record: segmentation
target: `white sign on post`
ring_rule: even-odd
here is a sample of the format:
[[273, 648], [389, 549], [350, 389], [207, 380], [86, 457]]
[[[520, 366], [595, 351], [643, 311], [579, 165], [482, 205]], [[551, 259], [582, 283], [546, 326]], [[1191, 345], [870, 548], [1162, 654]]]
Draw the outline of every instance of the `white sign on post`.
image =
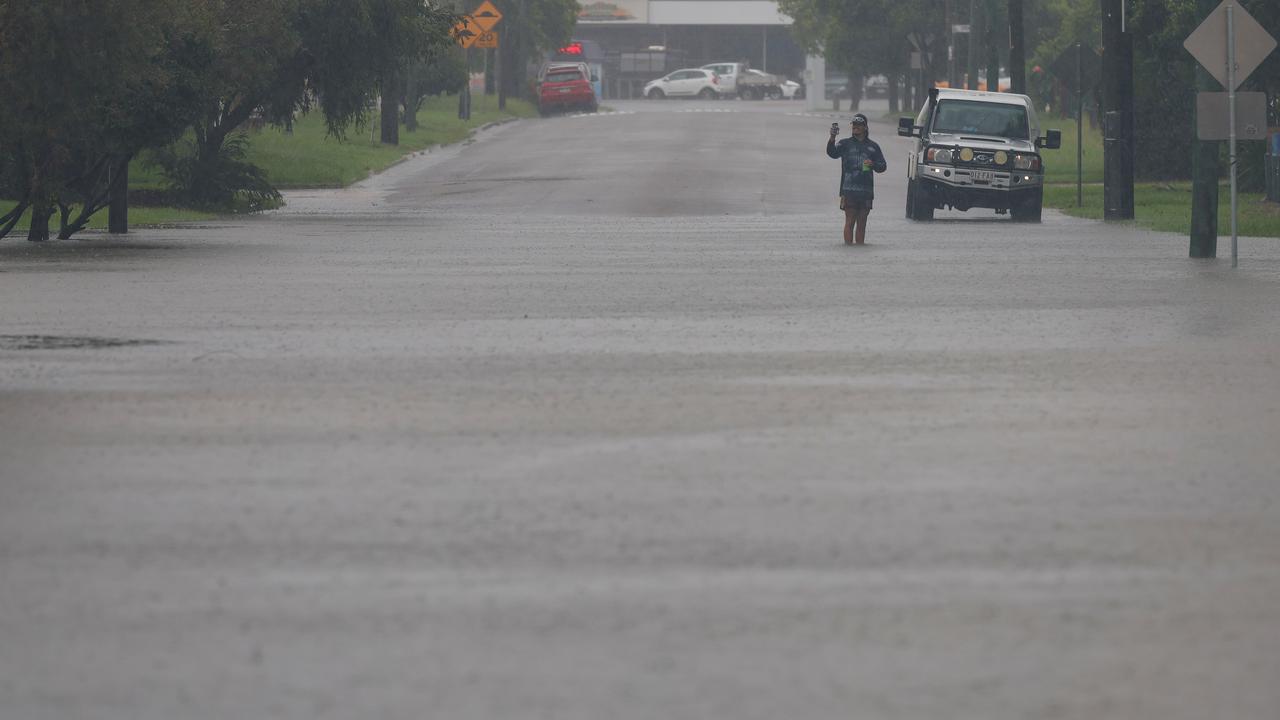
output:
[[[1235, 90], [1276, 47], [1277, 42], [1249, 13], [1234, 0], [1225, 0], [1184, 40], [1184, 46], [1206, 70], [1226, 89]], [[1235, 87], [1228, 87], [1228, 47], [1227, 16], [1226, 7], [1232, 5], [1235, 48]]]
[[[1199, 92], [1196, 99], [1197, 137], [1201, 140], [1230, 140], [1231, 129], [1228, 123], [1230, 113], [1228, 106], [1229, 98], [1226, 92]], [[1260, 92], [1236, 92], [1235, 134], [1237, 140], [1265, 140], [1267, 136], [1266, 109], [1266, 93]]]
[[[1237, 88], [1275, 48], [1277, 43], [1236, 0], [1223, 0], [1184, 42], [1184, 46], [1227, 91], [1225, 104], [1227, 136], [1229, 148], [1232, 268], [1238, 267], [1237, 236], [1237, 155], [1236, 144], [1238, 139]], [[1198, 131], [1205, 131], [1204, 121], [1211, 118], [1205, 117], [1198, 121]], [[1211, 103], [1211, 98], [1198, 98], [1197, 103]], [[1211, 109], [1209, 104], [1201, 104], [1206, 116]]]

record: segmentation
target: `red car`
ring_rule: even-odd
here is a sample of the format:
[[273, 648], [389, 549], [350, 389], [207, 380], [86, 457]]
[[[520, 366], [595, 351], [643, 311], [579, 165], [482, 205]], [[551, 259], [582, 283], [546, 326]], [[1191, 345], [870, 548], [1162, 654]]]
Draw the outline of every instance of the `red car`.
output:
[[549, 69], [539, 87], [538, 110], [544, 116], [556, 111], [577, 108], [590, 112], [597, 112], [598, 102], [588, 77], [577, 67], [564, 67]]

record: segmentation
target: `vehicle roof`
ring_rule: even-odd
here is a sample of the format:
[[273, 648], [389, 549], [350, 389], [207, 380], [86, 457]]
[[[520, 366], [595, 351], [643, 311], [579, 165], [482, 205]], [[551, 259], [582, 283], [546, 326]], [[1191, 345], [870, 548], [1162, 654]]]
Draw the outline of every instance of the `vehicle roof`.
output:
[[962, 89], [944, 88], [938, 88], [938, 100], [955, 99], [1030, 106], [1032, 102], [1029, 96], [1004, 92], [994, 92]]

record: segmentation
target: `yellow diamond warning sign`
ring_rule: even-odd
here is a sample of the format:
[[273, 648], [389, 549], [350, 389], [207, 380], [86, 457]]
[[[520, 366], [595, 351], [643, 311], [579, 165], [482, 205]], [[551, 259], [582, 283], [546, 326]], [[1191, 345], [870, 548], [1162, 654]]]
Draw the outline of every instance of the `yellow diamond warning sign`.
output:
[[490, 0], [485, 0], [470, 14], [476, 24], [484, 31], [492, 30], [495, 25], [502, 19], [503, 15]]

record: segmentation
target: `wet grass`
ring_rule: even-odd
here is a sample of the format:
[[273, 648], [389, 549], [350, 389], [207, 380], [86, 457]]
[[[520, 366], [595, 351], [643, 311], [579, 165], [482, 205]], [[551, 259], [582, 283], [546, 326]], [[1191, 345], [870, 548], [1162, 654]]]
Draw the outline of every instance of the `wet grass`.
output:
[[[1174, 182], [1170, 183], [1136, 183], [1135, 188], [1135, 223], [1159, 231], [1188, 234], [1190, 230], [1191, 210], [1191, 182]], [[1264, 237], [1280, 237], [1280, 204], [1266, 202], [1260, 193], [1241, 193], [1238, 197], [1238, 234], [1243, 236]], [[1103, 187], [1099, 182], [1083, 186], [1083, 206], [1076, 207], [1077, 196], [1075, 183], [1046, 185], [1044, 205], [1056, 208], [1071, 216], [1095, 219], [1103, 219]], [[1218, 231], [1220, 237], [1230, 237], [1230, 198], [1228, 185], [1221, 185], [1219, 189], [1219, 208]]]
[[[271, 182], [279, 189], [326, 187], [344, 187], [394, 165], [407, 155], [433, 146], [455, 143], [465, 139], [477, 128], [489, 123], [514, 117], [532, 117], [537, 115], [535, 106], [522, 100], [508, 99], [504, 110], [498, 110], [496, 96], [477, 95], [473, 100], [471, 119], [464, 121], [457, 118], [458, 100], [456, 94], [427, 98], [417, 115], [419, 127], [411, 133], [401, 127], [398, 146], [383, 145], [378, 139], [379, 116], [375, 114], [363, 128], [353, 128], [343, 140], [327, 136], [322, 116], [316, 112], [298, 119], [291, 134], [272, 126], [250, 133], [248, 159], [266, 171]], [[129, 209], [130, 227], [152, 227], [209, 220], [217, 215], [185, 208], [136, 206]], [[130, 166], [130, 189], [134, 191], [160, 191], [167, 187], [167, 182], [158, 168], [139, 158]], [[104, 210], [95, 214], [87, 227], [93, 229], [106, 229], [108, 213]], [[11, 233], [10, 238], [29, 227], [25, 216]], [[0, 215], [13, 207], [13, 201], [0, 200]]]
[[1075, 182], [1077, 177], [1077, 147], [1083, 148], [1080, 166], [1085, 183], [1102, 181], [1104, 168], [1103, 163], [1103, 140], [1100, 130], [1091, 127], [1087, 116], [1083, 122], [1082, 142], [1077, 144], [1077, 124], [1074, 118], [1066, 118], [1051, 116], [1041, 116], [1042, 131], [1049, 129], [1059, 129], [1062, 133], [1062, 147], [1056, 150], [1042, 150], [1047, 182]]
[[457, 96], [429, 98], [417, 115], [419, 127], [412, 133], [401, 127], [398, 146], [383, 145], [378, 139], [378, 116], [372, 117], [366, 128], [350, 130], [345, 139], [327, 137], [322, 116], [315, 112], [299, 120], [290, 134], [276, 128], [267, 128], [252, 135], [247, 159], [266, 170], [269, 179], [277, 188], [342, 187], [366, 178], [400, 161], [406, 154], [423, 150], [433, 146], [455, 143], [464, 140], [477, 128], [488, 123], [510, 118], [536, 116], [536, 109], [527, 102], [509, 99], [505, 110], [498, 110], [496, 96], [476, 96], [473, 100], [471, 119], [466, 121], [457, 118]]
[[[330, 187], [343, 187], [366, 178], [395, 164], [411, 153], [464, 140], [476, 129], [486, 124], [513, 117], [532, 117], [537, 115], [536, 108], [528, 102], [508, 98], [505, 110], [498, 110], [496, 96], [477, 95], [473, 99], [471, 118], [465, 121], [457, 118], [458, 100], [456, 94], [427, 98], [417, 115], [419, 127], [412, 133], [400, 127], [399, 146], [384, 145], [378, 140], [379, 114], [373, 114], [364, 126], [350, 128], [344, 139], [327, 136], [322, 114], [314, 112], [299, 118], [290, 132], [270, 126], [250, 133], [247, 159], [265, 170], [271, 183], [279, 189]], [[130, 169], [131, 189], [162, 189], [166, 184], [158, 169], [143, 162], [135, 162]]]

